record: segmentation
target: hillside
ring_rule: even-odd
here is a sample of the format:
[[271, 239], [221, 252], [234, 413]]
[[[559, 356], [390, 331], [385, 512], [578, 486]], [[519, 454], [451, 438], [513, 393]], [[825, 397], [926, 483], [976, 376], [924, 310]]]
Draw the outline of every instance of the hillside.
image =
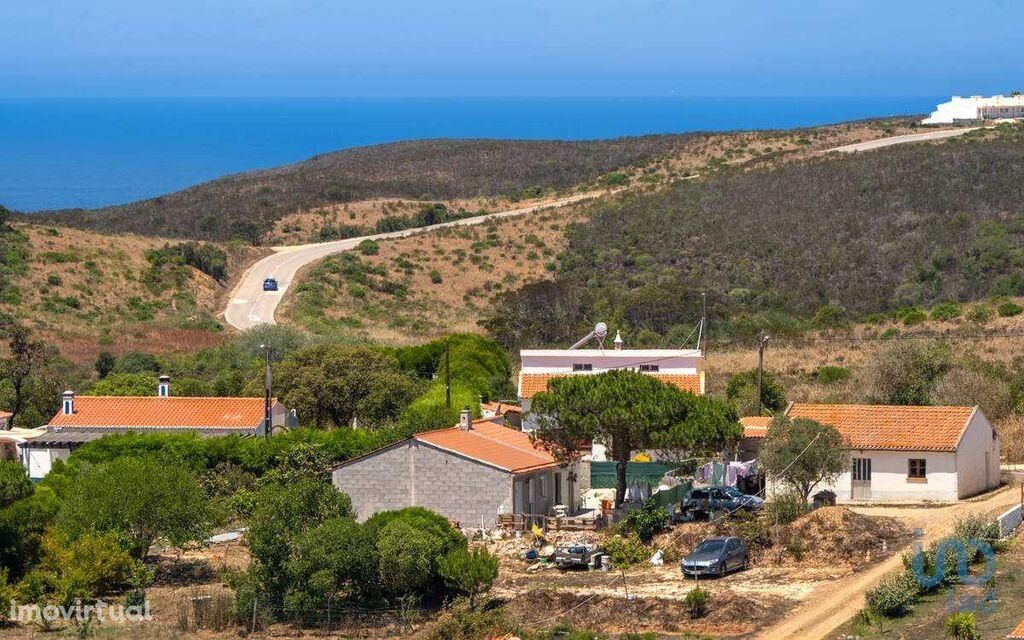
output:
[[827, 156], [756, 171], [727, 170], [709, 179], [679, 182], [654, 193], [620, 197], [594, 206], [585, 222], [567, 227], [567, 244], [550, 279], [502, 295], [485, 324], [509, 346], [564, 341], [582, 332], [597, 317], [646, 340], [688, 332], [700, 314], [700, 292], [706, 291], [717, 335], [751, 336], [762, 327], [776, 333], [794, 333], [949, 300], [958, 301], [1024, 293], [1024, 144], [1021, 127], [1008, 127], [999, 132], [934, 144], [906, 145], [854, 156]]
[[213, 246], [212, 252], [227, 257], [226, 274], [207, 269], [221, 277], [221, 281], [180, 259], [176, 252], [182, 245], [166, 239], [125, 234], [105, 235], [73, 228], [16, 223], [0, 231], [4, 257], [0, 290], [0, 325], [16, 321], [26, 325], [74, 362], [87, 363], [102, 349], [116, 354], [136, 349], [164, 352], [219, 343], [222, 329], [215, 317], [233, 273], [249, 258], [250, 251], [234, 249], [229, 253]]
[[320, 155], [292, 165], [229, 176], [163, 196], [114, 207], [33, 214], [39, 219], [106, 232], [126, 232], [208, 240], [244, 239], [255, 244], [264, 241], [271, 230], [279, 237], [288, 233], [275, 224], [282, 219], [323, 209], [332, 214], [342, 205], [373, 199], [458, 200], [485, 198], [516, 200], [587, 186], [601, 180], [621, 181], [618, 170], [644, 168], [645, 181], [652, 183], [740, 161], [765, 160], [905, 131], [909, 122], [904, 119], [889, 119], [796, 130], [714, 134], [659, 135], [592, 141], [471, 140], [424, 140], [369, 146]]

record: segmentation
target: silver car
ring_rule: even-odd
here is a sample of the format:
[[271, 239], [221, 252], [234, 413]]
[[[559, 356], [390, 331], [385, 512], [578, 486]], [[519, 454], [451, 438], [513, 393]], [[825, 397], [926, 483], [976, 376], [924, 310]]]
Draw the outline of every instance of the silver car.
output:
[[749, 565], [749, 551], [745, 542], [739, 538], [719, 536], [705, 539], [688, 555], [681, 562], [681, 570], [684, 575], [691, 576], [713, 575], [723, 577], [732, 570], [739, 569], [747, 569]]

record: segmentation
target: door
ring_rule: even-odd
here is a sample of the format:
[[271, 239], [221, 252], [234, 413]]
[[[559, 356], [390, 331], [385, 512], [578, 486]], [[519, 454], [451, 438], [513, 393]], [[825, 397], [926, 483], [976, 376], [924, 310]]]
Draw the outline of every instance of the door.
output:
[[731, 570], [739, 567], [742, 563], [742, 555], [740, 552], [740, 543], [736, 540], [729, 540], [727, 543], [727, 556], [726, 564], [728, 569]]
[[871, 500], [871, 481], [872, 471], [870, 458], [853, 458], [852, 491], [851, 499], [856, 500]]

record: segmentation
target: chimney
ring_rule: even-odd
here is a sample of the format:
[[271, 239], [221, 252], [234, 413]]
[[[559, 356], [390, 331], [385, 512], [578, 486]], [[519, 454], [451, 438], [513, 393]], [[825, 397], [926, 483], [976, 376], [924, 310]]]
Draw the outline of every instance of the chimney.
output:
[[74, 403], [75, 393], [71, 390], [66, 390], [62, 395], [62, 415], [73, 415], [75, 410]]
[[623, 345], [623, 341], [620, 333], [617, 329], [616, 335], [613, 342], [615, 350], [621, 350]]
[[158, 379], [158, 385], [157, 389], [159, 397], [170, 397], [170, 377], [166, 375], [161, 375]]
[[459, 428], [464, 431], [470, 430], [472, 426], [472, 412], [468, 407], [464, 407], [460, 413], [459, 424]]

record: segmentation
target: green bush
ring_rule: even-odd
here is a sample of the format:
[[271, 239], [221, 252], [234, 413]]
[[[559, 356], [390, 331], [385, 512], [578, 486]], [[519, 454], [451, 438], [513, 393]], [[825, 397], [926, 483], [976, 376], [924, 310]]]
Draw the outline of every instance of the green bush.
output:
[[644, 545], [635, 533], [625, 537], [617, 535], [606, 540], [604, 547], [613, 565], [617, 568], [624, 568], [647, 561], [651, 556], [651, 550]]
[[906, 326], [912, 326], [925, 321], [928, 316], [919, 307], [904, 307], [896, 311], [896, 319]]
[[848, 323], [845, 310], [841, 307], [833, 305], [826, 305], [819, 308], [812, 319], [813, 326], [823, 329], [846, 327]]
[[619, 187], [628, 186], [630, 182], [629, 176], [621, 172], [614, 172], [604, 176], [601, 180], [602, 185], [606, 187]]
[[1011, 317], [1016, 316], [1024, 312], [1024, 307], [1021, 306], [1012, 301], [1007, 300], [999, 303], [997, 307], [997, 312], [1000, 317]]
[[769, 522], [782, 525], [789, 524], [809, 512], [810, 509], [806, 501], [800, 496], [795, 493], [789, 492], [775, 496], [766, 502], [764, 511], [765, 517]]
[[849, 368], [839, 366], [825, 365], [817, 368], [813, 375], [816, 380], [823, 384], [832, 384], [848, 380], [852, 377], [852, 372]]
[[904, 572], [887, 575], [875, 588], [868, 591], [866, 595], [868, 610], [877, 615], [889, 618], [899, 617], [909, 613], [916, 600], [918, 592], [918, 586], [916, 580], [905, 571]]
[[991, 320], [992, 316], [992, 311], [987, 305], [975, 305], [970, 308], [967, 313], [966, 316], [968, 320], [977, 324], [985, 324]]
[[666, 509], [657, 505], [653, 499], [648, 499], [641, 509], [631, 512], [626, 523], [629, 529], [636, 533], [642, 543], [648, 544], [653, 540], [654, 536], [662, 531], [668, 519], [668, 513]]
[[470, 607], [475, 606], [477, 596], [488, 590], [498, 576], [499, 562], [497, 557], [486, 550], [478, 548], [471, 550], [462, 547], [458, 547], [447, 554], [441, 559], [439, 566], [439, 572], [445, 583], [452, 591], [468, 596]]
[[962, 313], [960, 305], [959, 305], [954, 302], [944, 302], [934, 307], [931, 311], [931, 319], [937, 321], [949, 321], [958, 318]]
[[707, 612], [710, 593], [706, 590], [698, 586], [688, 592], [684, 599], [683, 604], [687, 607], [689, 614], [692, 619], [697, 619], [705, 616]]
[[980, 640], [981, 636], [977, 629], [976, 617], [974, 612], [963, 611], [951, 614], [945, 620], [944, 628], [946, 635], [956, 640]]
[[438, 284], [442, 283], [442, 276], [438, 270], [434, 269], [435, 270], [431, 270], [429, 274], [430, 280], [433, 284]]
[[376, 255], [379, 253], [379, 244], [375, 241], [371, 239], [366, 239], [359, 243], [357, 249], [365, 256]]
[[12, 460], [0, 460], [0, 508], [4, 508], [15, 502], [31, 495], [34, 487], [21, 464]]

